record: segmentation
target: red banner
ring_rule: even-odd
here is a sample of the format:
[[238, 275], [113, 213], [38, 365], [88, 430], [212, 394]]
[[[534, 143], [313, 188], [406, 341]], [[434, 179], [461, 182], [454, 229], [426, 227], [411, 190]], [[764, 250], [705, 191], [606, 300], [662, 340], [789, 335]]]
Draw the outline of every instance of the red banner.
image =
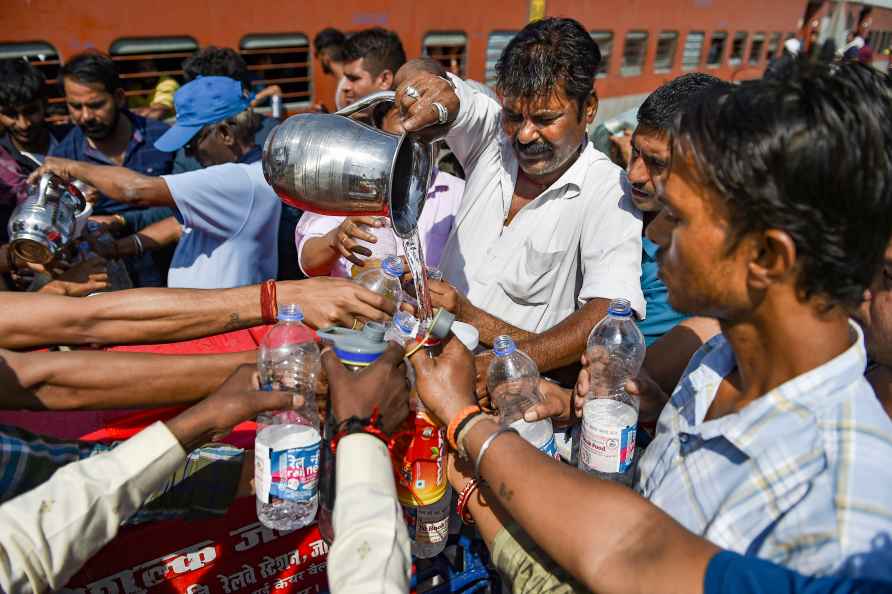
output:
[[95, 556], [69, 583], [65, 591], [83, 594], [134, 594], [153, 593], [218, 594], [303, 594], [327, 592], [326, 564], [328, 548], [315, 525], [289, 533], [268, 529], [257, 521], [254, 498], [243, 498], [236, 501], [226, 516], [218, 519], [188, 522], [180, 520], [155, 523], [121, 529], [119, 535]]

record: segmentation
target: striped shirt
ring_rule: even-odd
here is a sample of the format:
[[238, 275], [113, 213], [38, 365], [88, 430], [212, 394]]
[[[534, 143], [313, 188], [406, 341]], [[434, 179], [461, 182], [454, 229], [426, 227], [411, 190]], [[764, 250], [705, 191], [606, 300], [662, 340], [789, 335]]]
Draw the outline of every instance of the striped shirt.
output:
[[[222, 444], [213, 443], [193, 450], [171, 475], [147, 498], [145, 506], [128, 519], [127, 524], [182, 518], [192, 519], [225, 514], [236, 494], [245, 450]], [[80, 441], [67, 441], [37, 435], [13, 426], [0, 425], [0, 504], [10, 500], [48, 481], [59, 468], [109, 451], [118, 444]]]
[[724, 377], [737, 367], [732, 346], [719, 334], [696, 352], [659, 420], [656, 437], [640, 460], [636, 489], [687, 528], [726, 549], [780, 563], [807, 574], [841, 573], [850, 576], [892, 580], [892, 425], [863, 375], [867, 360], [860, 327], [850, 321], [853, 345], [830, 361], [775, 388], [736, 413], [707, 421], [703, 420]]

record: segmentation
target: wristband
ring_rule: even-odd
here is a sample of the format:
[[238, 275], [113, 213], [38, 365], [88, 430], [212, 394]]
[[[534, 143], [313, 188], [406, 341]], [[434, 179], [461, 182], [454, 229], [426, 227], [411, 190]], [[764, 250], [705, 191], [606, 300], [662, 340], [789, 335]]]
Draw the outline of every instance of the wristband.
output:
[[483, 413], [473, 416], [461, 427], [455, 433], [456, 449], [461, 459], [466, 460], [470, 460], [464, 442], [465, 437], [467, 436], [476, 424], [488, 418], [492, 420], [492, 417]]
[[458, 434], [471, 418], [482, 413], [479, 406], [475, 405], [470, 405], [460, 411], [448, 425], [446, 433], [447, 441], [454, 451], [458, 449], [456, 438]]
[[354, 416], [350, 417], [342, 422], [336, 424], [335, 436], [331, 441], [331, 451], [335, 453], [338, 442], [343, 438], [349, 435], [359, 433], [363, 433], [374, 436], [380, 440], [390, 449], [390, 440], [383, 431], [383, 423], [376, 407], [371, 417], [365, 418], [361, 418]]
[[519, 435], [518, 431], [512, 427], [508, 427], [502, 426], [485, 440], [478, 453], [475, 463], [474, 473], [478, 482], [482, 480], [480, 476], [480, 467], [483, 459], [488, 450], [496, 439], [502, 435], [510, 432]]
[[456, 508], [456, 513], [459, 518], [465, 525], [471, 526], [477, 524], [468, 510], [468, 504], [473, 494], [477, 491], [480, 484], [477, 479], [472, 479], [460, 492], [458, 498]]
[[275, 324], [277, 320], [277, 316], [278, 310], [277, 306], [276, 285], [275, 280], [270, 279], [261, 284], [261, 311], [262, 321], [266, 324]]
[[137, 256], [142, 256], [144, 252], [144, 246], [142, 241], [138, 234], [134, 233], [135, 234], [131, 235], [132, 238], [137, 250]]

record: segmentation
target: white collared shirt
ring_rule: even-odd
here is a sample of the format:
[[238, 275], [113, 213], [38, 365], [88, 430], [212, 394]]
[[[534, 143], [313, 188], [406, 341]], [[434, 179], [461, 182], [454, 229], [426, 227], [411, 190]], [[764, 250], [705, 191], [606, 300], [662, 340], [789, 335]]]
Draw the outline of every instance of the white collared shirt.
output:
[[446, 139], [467, 173], [465, 192], [440, 264], [446, 278], [476, 306], [510, 324], [530, 332], [545, 332], [593, 298], [627, 298], [642, 319], [646, 310], [640, 284], [642, 219], [629, 196], [629, 186], [625, 173], [587, 141], [575, 163], [559, 179], [516, 214], [509, 227], [505, 225], [518, 173], [518, 162], [510, 140], [500, 126], [501, 106], [486, 95], [475, 92], [459, 78], [452, 77], [460, 100], [460, 112]]

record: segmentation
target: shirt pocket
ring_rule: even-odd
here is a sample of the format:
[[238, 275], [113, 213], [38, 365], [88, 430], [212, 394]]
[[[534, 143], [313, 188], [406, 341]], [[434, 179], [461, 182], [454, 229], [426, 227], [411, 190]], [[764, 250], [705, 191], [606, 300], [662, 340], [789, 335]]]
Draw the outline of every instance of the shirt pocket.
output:
[[[559, 241], [551, 241], [545, 246], [536, 246], [528, 238], [519, 249], [512, 250], [504, 259], [504, 267], [499, 274], [498, 284], [511, 300], [522, 305], [545, 305], [549, 303], [553, 294], [561, 289], [556, 281], [562, 261], [570, 247]], [[566, 280], [574, 283], [574, 279]]]

